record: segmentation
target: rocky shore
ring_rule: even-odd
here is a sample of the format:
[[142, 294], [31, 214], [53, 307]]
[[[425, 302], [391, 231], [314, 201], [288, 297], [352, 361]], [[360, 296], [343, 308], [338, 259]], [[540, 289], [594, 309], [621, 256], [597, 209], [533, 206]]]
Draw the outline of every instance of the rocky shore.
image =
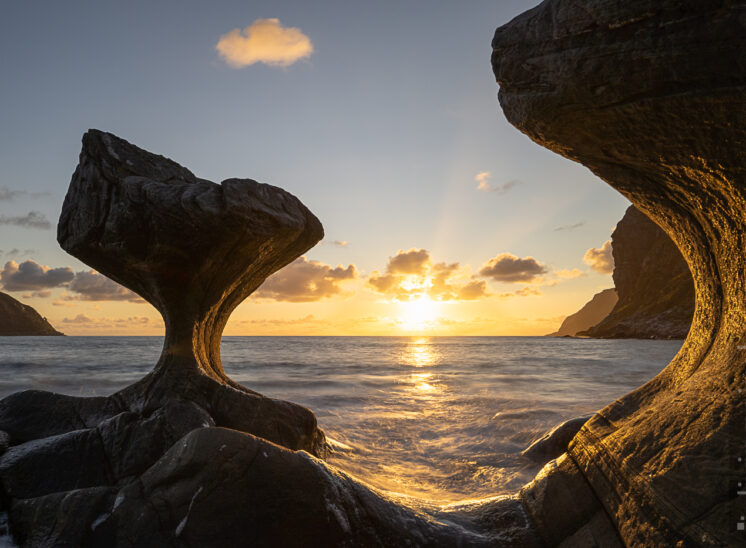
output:
[[509, 121], [539, 144], [589, 167], [661, 226], [681, 250], [694, 278], [696, 308], [689, 335], [680, 353], [658, 377], [589, 418], [558, 430], [553, 454], [579, 425], [567, 448], [516, 495], [439, 508], [376, 491], [322, 461], [327, 445], [311, 411], [295, 404], [267, 398], [230, 380], [222, 369], [219, 342], [227, 317], [265, 278], [313, 246], [324, 235], [320, 223], [296, 198], [281, 189], [246, 179], [229, 179], [218, 185], [196, 177], [184, 167], [104, 132], [89, 131], [62, 210], [57, 238], [65, 250], [144, 297], [162, 313], [167, 328], [163, 352], [152, 374], [111, 397], [78, 398], [37, 391], [21, 392], [0, 401], [0, 437], [7, 439], [0, 457], [0, 511], [8, 511], [13, 538], [23, 546], [663, 546], [740, 545], [743, 537], [734, 526], [744, 507], [732, 486], [743, 476], [735, 461], [746, 439], [746, 406], [740, 389], [746, 387], [744, 248], [746, 111], [742, 108], [746, 85], [746, 2], [717, 1], [683, 4], [670, 0], [635, 0], [627, 2], [548, 0], [495, 31], [492, 64], [500, 88], [499, 101]]

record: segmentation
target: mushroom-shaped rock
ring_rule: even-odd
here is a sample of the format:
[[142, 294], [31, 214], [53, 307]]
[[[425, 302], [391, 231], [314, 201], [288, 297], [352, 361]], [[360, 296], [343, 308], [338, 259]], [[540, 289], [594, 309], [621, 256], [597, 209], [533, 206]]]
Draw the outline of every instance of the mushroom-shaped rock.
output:
[[110, 134], [92, 130], [83, 137], [83, 148], [64, 203], [57, 239], [65, 250], [148, 300], [162, 313], [167, 328], [163, 351], [155, 369], [142, 380], [108, 397], [83, 398], [34, 390], [16, 393], [0, 401], [0, 502], [86, 488], [96, 489], [132, 481], [157, 461], [179, 438], [196, 428], [219, 426], [249, 433], [291, 450], [305, 450], [319, 457], [326, 453], [325, 437], [311, 411], [299, 405], [266, 397], [229, 380], [220, 362], [220, 335], [232, 310], [269, 276], [315, 244], [324, 235], [320, 222], [298, 199], [281, 189], [249, 180], [230, 179], [219, 185], [199, 178], [171, 160], [146, 152]]
[[[743, 540], [736, 527], [746, 509], [735, 487], [745, 472], [736, 457], [743, 456], [746, 439], [746, 328], [746, 100], [746, 2], [723, 0], [684, 2], [673, 0], [548, 0], [495, 31], [492, 64], [500, 87], [499, 100], [507, 119], [536, 142], [585, 166], [622, 193], [668, 233], [688, 263], [695, 283], [696, 308], [691, 329], [682, 349], [665, 370], [642, 387], [601, 410], [585, 424], [569, 446], [568, 459], [539, 477], [524, 493], [524, 500], [547, 543], [574, 545], [594, 531], [608, 531], [606, 515], [626, 545], [646, 546], [737, 545]], [[590, 510], [570, 516], [560, 494], [585, 491], [588, 484], [603, 511]]]
[[282, 189], [247, 179], [229, 179], [217, 184], [196, 177], [187, 169], [166, 158], [145, 151], [109, 133], [91, 130], [85, 134], [79, 162], [64, 202], [58, 228], [58, 240], [63, 249], [146, 299], [162, 313], [166, 326], [166, 338], [158, 369], [177, 375], [196, 371], [226, 382], [220, 358], [221, 334], [231, 312], [270, 275], [315, 245], [323, 236], [322, 224], [299, 200]]

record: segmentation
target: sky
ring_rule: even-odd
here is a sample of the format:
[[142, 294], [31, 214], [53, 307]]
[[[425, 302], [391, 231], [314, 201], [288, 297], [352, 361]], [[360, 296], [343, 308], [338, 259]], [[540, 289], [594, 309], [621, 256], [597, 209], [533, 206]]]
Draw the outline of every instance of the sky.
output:
[[0, 289], [36, 309], [56, 327], [69, 335], [162, 335], [163, 323], [153, 307], [64, 252], [56, 242], [56, 222], [80, 149], [80, 138], [89, 127], [109, 131], [145, 149], [169, 157], [204, 179], [250, 178], [284, 188], [302, 200], [324, 224], [326, 239], [274, 276], [234, 311], [225, 335], [538, 335], [549, 333], [599, 291], [612, 286], [609, 237], [629, 202], [586, 169], [533, 143], [505, 120], [497, 100], [498, 88], [489, 65], [493, 30], [536, 4], [537, 0], [252, 2], [246, 1], [30, 1], [4, 3], [0, 36]]

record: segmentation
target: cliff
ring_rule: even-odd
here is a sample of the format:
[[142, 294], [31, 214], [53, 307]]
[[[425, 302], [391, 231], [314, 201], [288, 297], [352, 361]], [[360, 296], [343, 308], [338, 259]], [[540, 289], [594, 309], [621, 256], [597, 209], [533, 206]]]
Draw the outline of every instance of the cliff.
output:
[[558, 331], [548, 336], [573, 336], [596, 325], [608, 316], [618, 301], [617, 291], [613, 288], [609, 288], [595, 294], [591, 300], [575, 313], [567, 316], [561, 325]]
[[618, 301], [611, 312], [596, 325], [579, 330], [581, 335], [603, 338], [628, 338], [683, 339], [688, 332], [694, 311], [694, 286], [689, 269], [679, 251], [665, 232], [634, 206], [630, 206], [612, 234], [612, 246], [615, 266], [613, 277], [618, 297]]
[[0, 292], [0, 336], [60, 336], [64, 334], [54, 329], [51, 324], [36, 311], [33, 307], [23, 304], [7, 294]]
[[746, 246], [746, 167], [742, 159], [746, 141], [746, 55], [746, 1], [681, 2], [676, 0], [546, 0], [495, 31], [492, 64], [499, 87], [499, 101], [507, 120], [537, 143], [584, 166], [620, 192], [664, 230], [682, 253], [692, 274], [696, 304], [689, 335], [673, 361], [652, 380], [597, 412], [570, 442], [567, 453], [549, 465], [519, 494], [532, 523], [546, 545], [655, 546], [735, 546], [744, 543], [736, 524], [746, 509], [734, 486], [744, 477], [735, 457], [744, 451], [746, 409], [742, 392], [746, 387], [746, 287], [744, 250]]

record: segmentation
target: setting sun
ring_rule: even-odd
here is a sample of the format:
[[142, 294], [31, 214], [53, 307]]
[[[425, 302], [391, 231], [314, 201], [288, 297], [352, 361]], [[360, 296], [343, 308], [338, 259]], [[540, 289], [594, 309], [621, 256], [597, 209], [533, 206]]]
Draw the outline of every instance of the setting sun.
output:
[[432, 300], [426, 296], [422, 296], [414, 300], [399, 303], [401, 314], [399, 320], [401, 328], [412, 331], [419, 330], [423, 330], [433, 326], [440, 306], [438, 302]]

